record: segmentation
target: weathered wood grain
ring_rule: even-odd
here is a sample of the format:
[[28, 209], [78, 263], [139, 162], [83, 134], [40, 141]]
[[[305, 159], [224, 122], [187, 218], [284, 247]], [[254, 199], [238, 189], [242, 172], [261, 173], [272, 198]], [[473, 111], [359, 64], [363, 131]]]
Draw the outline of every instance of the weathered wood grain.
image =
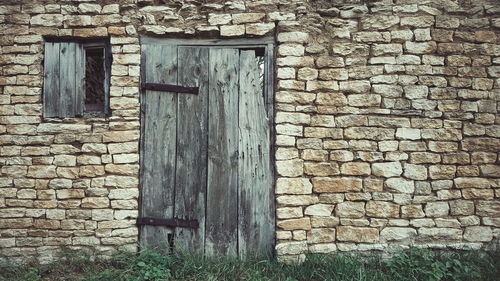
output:
[[60, 90], [59, 79], [60, 71], [59, 64], [60, 44], [53, 42], [45, 42], [44, 59], [44, 73], [43, 96], [43, 111], [44, 117], [57, 117], [59, 114], [58, 106], [59, 108], [59, 96]]
[[210, 49], [209, 60], [210, 69], [209, 78], [209, 122], [208, 145], [208, 174], [206, 228], [206, 242], [205, 252], [209, 255], [230, 255], [235, 256], [237, 252], [237, 219], [238, 151], [238, 129], [235, 125], [238, 114], [238, 86], [239, 54], [237, 49]]
[[[74, 97], [73, 104], [74, 112], [74, 116], [81, 116], [83, 115], [85, 100], [85, 66], [86, 68], [85, 61], [85, 52], [81, 44], [77, 44], [75, 47], [75, 78]], [[105, 89], [107, 88], [105, 84]]]
[[205, 237], [205, 201], [207, 182], [207, 148], [208, 126], [208, 101], [209, 97], [208, 86], [208, 49], [192, 47], [179, 47], [178, 52], [179, 70], [178, 85], [188, 87], [199, 87], [197, 95], [185, 94], [178, 94], [177, 153], [176, 175], [175, 208], [174, 214], [176, 218], [185, 219], [196, 219], [199, 223], [199, 229], [175, 228], [175, 248], [203, 254]]
[[273, 226], [274, 222], [270, 201], [272, 200], [272, 179], [270, 157], [269, 153], [270, 149], [269, 123], [267, 117], [267, 112], [262, 91], [263, 84], [259, 80], [259, 69], [254, 51], [241, 51], [240, 58], [239, 116], [238, 120], [239, 134], [238, 188], [238, 218], [239, 256], [246, 257], [265, 255], [269, 255], [272, 248], [274, 230]]
[[69, 42], [60, 43], [60, 69], [59, 82], [60, 86], [59, 109], [58, 117], [75, 117], [75, 90], [76, 84], [75, 77], [76, 67], [75, 69], [76, 61], [76, 51], [77, 43]]
[[[177, 93], [170, 93], [150, 91], [146, 91], [143, 97], [144, 115], [144, 131], [141, 182], [142, 187], [141, 216], [145, 217], [172, 218], [173, 216], [176, 161]], [[143, 45], [143, 53], [145, 60], [145, 81], [156, 83], [177, 83], [177, 48], [172, 46], [159, 46]], [[141, 243], [148, 247], [166, 251], [168, 244], [168, 236], [173, 233], [171, 228], [156, 226], [143, 226], [141, 233]]]

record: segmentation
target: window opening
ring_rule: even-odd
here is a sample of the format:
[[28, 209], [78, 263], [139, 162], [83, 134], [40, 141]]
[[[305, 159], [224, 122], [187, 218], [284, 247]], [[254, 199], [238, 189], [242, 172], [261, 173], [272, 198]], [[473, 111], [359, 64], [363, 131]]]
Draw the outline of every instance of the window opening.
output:
[[104, 48], [87, 48], [85, 51], [85, 99], [85, 111], [90, 112], [105, 112], [105, 63]]
[[110, 114], [109, 103], [110, 76], [112, 59], [109, 42], [105, 39], [98, 39], [86, 40], [49, 37], [45, 43], [44, 48], [44, 75], [43, 106], [44, 117], [53, 118], [96, 117], [102, 117]]

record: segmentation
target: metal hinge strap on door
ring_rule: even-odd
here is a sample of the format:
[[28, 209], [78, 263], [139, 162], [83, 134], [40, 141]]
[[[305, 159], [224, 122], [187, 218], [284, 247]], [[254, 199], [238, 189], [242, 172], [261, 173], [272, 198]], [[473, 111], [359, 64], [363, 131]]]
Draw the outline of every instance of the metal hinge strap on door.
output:
[[158, 91], [162, 91], [180, 93], [194, 94], [197, 95], [198, 93], [198, 87], [188, 87], [176, 85], [159, 83], [143, 83], [141, 87], [145, 90]]
[[191, 228], [195, 229], [199, 227], [199, 222], [196, 220], [174, 219], [155, 218], [151, 217], [139, 217], [136, 221], [136, 225], [143, 225], [164, 226], [170, 227], [177, 228], [175, 227], [187, 228]]

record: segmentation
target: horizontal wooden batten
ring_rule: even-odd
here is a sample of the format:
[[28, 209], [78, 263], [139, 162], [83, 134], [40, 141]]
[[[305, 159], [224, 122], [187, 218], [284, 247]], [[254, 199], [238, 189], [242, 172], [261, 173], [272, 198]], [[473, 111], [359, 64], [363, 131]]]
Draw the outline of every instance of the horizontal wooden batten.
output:
[[144, 90], [159, 91], [171, 92], [180, 93], [194, 94], [198, 94], [198, 87], [188, 87], [176, 85], [159, 83], [145, 83], [141, 86]]

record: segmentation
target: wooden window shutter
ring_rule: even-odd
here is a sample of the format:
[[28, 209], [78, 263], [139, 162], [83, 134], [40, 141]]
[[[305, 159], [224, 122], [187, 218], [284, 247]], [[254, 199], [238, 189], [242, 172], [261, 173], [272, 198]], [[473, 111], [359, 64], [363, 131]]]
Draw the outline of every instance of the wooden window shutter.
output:
[[73, 42], [47, 42], [45, 45], [44, 68], [44, 90], [43, 94], [44, 112], [44, 117], [59, 117], [59, 118], [80, 116], [83, 114], [85, 91], [84, 85], [85, 65], [84, 51], [81, 44]]

